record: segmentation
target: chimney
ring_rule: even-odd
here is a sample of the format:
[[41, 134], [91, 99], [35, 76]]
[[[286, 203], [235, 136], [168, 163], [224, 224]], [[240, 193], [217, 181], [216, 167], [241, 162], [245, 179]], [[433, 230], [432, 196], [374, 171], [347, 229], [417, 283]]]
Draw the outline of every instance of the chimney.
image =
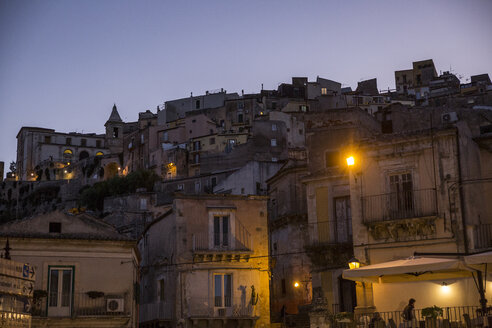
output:
[[221, 87], [221, 93], [225, 92], [224, 91], [223, 87], [222, 89]]
[[193, 93], [191, 91], [190, 96], [191, 97], [193, 97]]
[[207, 89], [206, 94], [207, 95], [209, 95], [209, 91]]
[[261, 89], [263, 92], [263, 82], [261, 85]]
[[244, 89], [242, 89], [242, 96], [244, 96]]

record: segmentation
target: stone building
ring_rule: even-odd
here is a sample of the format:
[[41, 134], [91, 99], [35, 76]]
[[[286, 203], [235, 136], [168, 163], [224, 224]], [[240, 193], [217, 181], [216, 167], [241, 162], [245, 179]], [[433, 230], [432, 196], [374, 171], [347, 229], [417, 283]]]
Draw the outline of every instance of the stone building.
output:
[[306, 167], [306, 160], [297, 160], [293, 159], [287, 161], [277, 173], [268, 180], [269, 210], [269, 227], [271, 262], [271, 316], [273, 322], [282, 322], [281, 313], [283, 306], [287, 314], [298, 315], [302, 311], [302, 307], [312, 302], [312, 267], [310, 259], [305, 250], [309, 243], [309, 231], [306, 200], [306, 189], [301, 179], [308, 174]]
[[[457, 109], [453, 112], [445, 112], [441, 109], [426, 109], [427, 115], [418, 110], [407, 112], [393, 111], [392, 119], [400, 132], [375, 136], [361, 141], [354, 153], [355, 163], [350, 173], [350, 191], [355, 257], [364, 265], [368, 266], [427, 254], [448, 259], [457, 259], [456, 255], [477, 252], [490, 248], [492, 208], [489, 200], [492, 193], [492, 172], [488, 164], [492, 158], [491, 144], [492, 136], [484, 127], [491, 126], [492, 117], [488, 111]], [[396, 278], [392, 283], [381, 274], [379, 282], [357, 282], [357, 311], [400, 311], [410, 297], [417, 299], [421, 308], [436, 304], [442, 307], [478, 305], [480, 297], [472, 278], [449, 274], [436, 283], [430, 274], [421, 271], [419, 282], [405, 282], [405, 277]], [[439, 287], [450, 284], [445, 294]], [[353, 280], [364, 281], [364, 276]]]
[[161, 327], [268, 327], [270, 320], [270, 310], [268, 254], [267, 203], [266, 197], [252, 196], [233, 196], [213, 195], [187, 196], [177, 194], [172, 203], [172, 209], [154, 221], [147, 227], [139, 241], [139, 247], [142, 253], [141, 284], [140, 327], [153, 327], [157, 324]]
[[308, 235], [309, 239], [305, 249], [312, 264], [311, 274], [312, 278], [313, 301], [324, 303], [324, 309], [331, 312], [352, 311], [356, 305], [354, 284], [342, 278], [342, 272], [352, 255], [352, 245], [353, 237], [351, 220], [351, 197], [348, 172], [345, 159], [352, 148], [359, 140], [365, 137], [380, 133], [380, 124], [371, 116], [361, 109], [348, 109], [344, 110], [332, 110], [321, 113], [313, 113], [304, 115], [303, 120], [306, 125], [307, 173], [301, 180], [305, 185], [306, 191]]
[[87, 214], [69, 215], [62, 212], [52, 212], [47, 214], [11, 222], [0, 226], [0, 242], [3, 246], [8, 238], [11, 249], [10, 253], [13, 260], [24, 263], [28, 263], [34, 268], [36, 275], [32, 313], [32, 327], [137, 327], [137, 295], [134, 294], [138, 283], [139, 256], [135, 241], [120, 234], [111, 226]]
[[71, 133], [63, 133], [50, 129], [35, 127], [22, 127], [17, 136], [17, 180], [53, 180], [72, 179], [79, 174], [77, 164], [91, 157], [100, 157], [117, 154], [122, 152], [124, 125], [117, 111], [117, 106], [113, 106], [112, 112], [106, 124], [106, 134], [69, 132]]

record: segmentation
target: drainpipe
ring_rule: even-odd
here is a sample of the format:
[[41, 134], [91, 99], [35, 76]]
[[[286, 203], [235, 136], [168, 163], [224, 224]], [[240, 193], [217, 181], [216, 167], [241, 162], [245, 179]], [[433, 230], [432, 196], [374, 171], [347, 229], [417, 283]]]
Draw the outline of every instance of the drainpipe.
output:
[[459, 140], [459, 131], [457, 127], [456, 129], [456, 145], [457, 153], [458, 175], [458, 187], [460, 200], [461, 214], [463, 233], [464, 249], [465, 253], [469, 253], [468, 244], [468, 240], [466, 230], [466, 210], [465, 205], [462, 188], [462, 177], [461, 160]]

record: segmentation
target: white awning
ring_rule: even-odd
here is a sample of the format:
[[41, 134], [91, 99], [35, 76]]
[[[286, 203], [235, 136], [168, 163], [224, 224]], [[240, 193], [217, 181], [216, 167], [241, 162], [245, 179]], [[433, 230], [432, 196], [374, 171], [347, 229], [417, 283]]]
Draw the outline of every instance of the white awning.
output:
[[422, 257], [410, 257], [410, 258], [375, 264], [361, 267], [357, 269], [352, 269], [344, 270], [343, 275], [345, 279], [375, 283], [403, 282], [440, 280], [467, 277], [471, 276], [471, 272], [466, 267], [463, 262], [457, 259]]
[[464, 258], [466, 264], [481, 264], [492, 263], [492, 251], [488, 251], [490, 252], [486, 252], [472, 255], [466, 256]]

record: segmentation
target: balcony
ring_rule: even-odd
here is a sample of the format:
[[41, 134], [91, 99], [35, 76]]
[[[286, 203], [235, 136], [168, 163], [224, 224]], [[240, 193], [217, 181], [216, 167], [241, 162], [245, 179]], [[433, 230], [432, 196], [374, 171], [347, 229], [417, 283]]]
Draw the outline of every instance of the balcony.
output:
[[237, 261], [244, 260], [248, 261], [253, 249], [251, 234], [247, 230], [237, 219], [236, 221], [234, 234], [230, 233], [226, 235], [217, 233], [200, 232], [192, 235], [192, 250], [195, 260], [200, 261]]
[[416, 190], [396, 192], [379, 195], [367, 196], [362, 198], [363, 207], [362, 212], [364, 223], [371, 223], [375, 222], [396, 220], [435, 216], [437, 215], [436, 193], [435, 189], [424, 189], [420, 190]]
[[207, 298], [193, 298], [189, 300], [187, 310], [189, 318], [196, 319], [208, 318], [209, 319], [245, 319], [256, 320], [259, 316], [256, 306], [253, 306], [249, 297], [244, 296], [240, 297], [224, 298], [224, 304], [217, 304], [223, 306], [214, 306], [218, 303], [213, 297]]
[[[132, 310], [132, 300], [129, 294], [110, 295], [106, 295], [99, 297], [92, 298], [86, 293], [75, 293], [74, 295], [67, 295], [69, 299], [72, 296], [72, 302], [68, 301], [66, 303], [72, 303], [65, 307], [57, 307], [47, 306], [48, 298], [44, 297], [36, 302], [34, 302], [32, 311], [33, 317], [57, 317], [61, 318], [65, 317], [69, 317], [73, 318], [78, 317], [98, 317], [107, 316], [113, 317], [117, 316], [124, 317], [130, 317]], [[68, 299], [64, 297], [63, 296], [63, 300]]]
[[144, 322], [156, 320], [173, 320], [174, 318], [173, 307], [171, 303], [165, 302], [158, 302], [154, 303], [140, 304], [140, 322]]
[[492, 224], [481, 224], [473, 227], [473, 249], [477, 250], [481, 250], [485, 249], [492, 248]]

